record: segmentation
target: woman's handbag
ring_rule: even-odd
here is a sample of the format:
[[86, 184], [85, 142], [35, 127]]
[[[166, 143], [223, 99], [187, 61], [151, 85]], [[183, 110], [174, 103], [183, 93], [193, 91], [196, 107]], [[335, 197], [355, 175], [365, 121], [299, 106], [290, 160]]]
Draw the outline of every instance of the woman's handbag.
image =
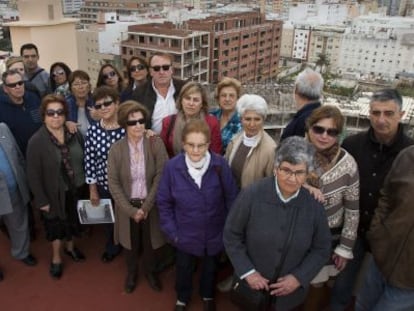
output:
[[241, 310], [248, 311], [265, 311], [269, 308], [271, 298], [269, 293], [267, 291], [263, 291], [253, 290], [246, 281], [241, 279], [234, 274], [233, 279], [232, 288], [230, 292], [230, 298], [233, 303], [238, 306]]
[[[276, 296], [271, 296], [270, 292], [264, 291], [253, 290], [245, 280], [241, 280], [238, 276], [234, 275], [233, 278], [232, 288], [230, 292], [230, 300], [243, 311], [264, 311], [271, 310], [271, 306], [276, 303]], [[290, 242], [291, 242], [296, 221], [298, 210], [299, 209], [295, 208], [289, 226], [288, 235], [283, 246], [283, 251], [280, 260], [276, 266], [272, 279], [269, 282], [269, 284], [274, 283], [278, 279], [283, 265], [285, 261]]]

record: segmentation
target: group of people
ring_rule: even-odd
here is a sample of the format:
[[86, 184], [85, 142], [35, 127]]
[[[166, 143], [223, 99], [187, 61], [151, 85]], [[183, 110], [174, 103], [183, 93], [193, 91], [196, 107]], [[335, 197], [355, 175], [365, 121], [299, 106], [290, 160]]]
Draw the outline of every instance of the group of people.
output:
[[[39, 52], [34, 44], [25, 44], [21, 50], [21, 57], [11, 58], [7, 63], [0, 100], [0, 216], [10, 235], [12, 256], [31, 266], [36, 265], [36, 259], [30, 252], [30, 223], [34, 222], [31, 208], [40, 212], [47, 241], [51, 244], [50, 275], [58, 280], [64, 273], [62, 252], [77, 263], [87, 258], [74, 242], [83, 234], [76, 210], [77, 200], [88, 199], [94, 207], [103, 199], [113, 200], [115, 223], [104, 224], [106, 239], [101, 261], [111, 263], [123, 250], [126, 260], [125, 292], [132, 293], [137, 284], [140, 265], [151, 289], [162, 291], [161, 273], [172, 255], [175, 259], [177, 299], [174, 310], [187, 310], [192, 296], [192, 278], [197, 267], [201, 268], [199, 290], [205, 310], [216, 310], [215, 294], [219, 261], [228, 258], [234, 270], [228, 288], [235, 292], [241, 283], [252, 292], [265, 292], [268, 310], [345, 310], [352, 298], [355, 281], [365, 254], [372, 252], [365, 286], [357, 297], [356, 310], [409, 310], [414, 307], [413, 276], [410, 270], [410, 242], [414, 238], [413, 221], [409, 208], [409, 190], [414, 173], [409, 164], [413, 156], [412, 140], [405, 135], [400, 121], [403, 115], [401, 96], [393, 88], [374, 92], [370, 105], [371, 126], [368, 131], [348, 137], [342, 142], [345, 120], [338, 107], [321, 104], [323, 80], [319, 73], [307, 68], [297, 76], [293, 97], [299, 110], [283, 132], [279, 144], [263, 129], [268, 109], [266, 100], [257, 94], [243, 94], [239, 80], [225, 77], [216, 85], [215, 97], [219, 107], [212, 111], [205, 89], [199, 83], [173, 79], [173, 56], [156, 52], [147, 60], [138, 56], [131, 57], [127, 64], [128, 80], [126, 84], [117, 68], [109, 64], [102, 65], [93, 93], [88, 73], [81, 70], [72, 71], [65, 63], [57, 62], [51, 66], [50, 75], [38, 66]], [[330, 306], [322, 306], [322, 296], [329, 287]]]

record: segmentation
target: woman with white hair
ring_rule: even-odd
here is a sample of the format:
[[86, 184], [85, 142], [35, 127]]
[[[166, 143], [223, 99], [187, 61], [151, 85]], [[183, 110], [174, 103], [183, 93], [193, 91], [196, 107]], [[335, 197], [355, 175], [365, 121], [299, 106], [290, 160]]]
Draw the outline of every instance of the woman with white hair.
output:
[[276, 144], [274, 140], [265, 132], [263, 127], [268, 108], [267, 104], [264, 98], [258, 95], [252, 94], [246, 94], [241, 96], [237, 103], [237, 108], [238, 112], [241, 117], [242, 127], [242, 131], [232, 139], [226, 150], [225, 157], [227, 159], [238, 184], [239, 188], [244, 188], [248, 185], [265, 177], [272, 176], [275, 152]]

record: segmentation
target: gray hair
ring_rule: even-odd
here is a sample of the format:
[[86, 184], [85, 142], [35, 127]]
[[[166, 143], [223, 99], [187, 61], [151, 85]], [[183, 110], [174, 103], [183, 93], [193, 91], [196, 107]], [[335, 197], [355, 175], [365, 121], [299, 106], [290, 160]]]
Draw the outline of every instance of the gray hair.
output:
[[313, 146], [303, 137], [295, 136], [284, 139], [276, 149], [275, 162], [275, 167], [279, 167], [282, 162], [287, 162], [294, 165], [300, 164], [304, 163], [309, 171], [313, 170], [313, 161], [315, 150]]
[[402, 103], [403, 101], [401, 96], [397, 90], [395, 89], [387, 88], [389, 89], [384, 89], [374, 92], [371, 98], [370, 104], [374, 102], [380, 102], [393, 101], [396, 103], [400, 110], [402, 109]]
[[253, 111], [260, 115], [265, 119], [268, 111], [268, 106], [266, 100], [262, 97], [258, 95], [254, 94], [245, 94], [241, 96], [237, 102], [237, 110], [241, 117], [246, 111]]
[[323, 89], [324, 81], [321, 75], [317, 72], [309, 68], [305, 68], [297, 77], [295, 83], [295, 93], [310, 100], [318, 100], [321, 96]]

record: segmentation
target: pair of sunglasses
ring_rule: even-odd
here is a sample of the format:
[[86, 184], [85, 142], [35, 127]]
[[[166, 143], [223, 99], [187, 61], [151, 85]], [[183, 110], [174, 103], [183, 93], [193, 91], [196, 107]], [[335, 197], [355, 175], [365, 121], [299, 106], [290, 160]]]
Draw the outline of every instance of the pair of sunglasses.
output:
[[171, 65], [162, 65], [160, 66], [158, 65], [150, 67], [156, 72], [158, 72], [162, 69], [164, 71], [168, 71], [170, 69]]
[[105, 101], [100, 104], [96, 104], [95, 103], [94, 108], [98, 110], [101, 109], [103, 108], [101, 107], [109, 107], [113, 102], [113, 100], [107, 100]]
[[109, 73], [105, 74], [102, 75], [105, 80], [113, 77], [117, 74], [116, 73], [115, 71], [110, 71]]
[[339, 131], [337, 129], [331, 128], [326, 128], [321, 126], [315, 125], [311, 127], [311, 128], [314, 134], [321, 135], [322, 135], [326, 132], [328, 136], [332, 137], [336, 137], [339, 135]]
[[6, 83], [5, 85], [10, 88], [16, 88], [18, 86], [22, 86], [24, 83], [24, 81], [23, 80], [13, 83]]
[[52, 117], [56, 115], [59, 116], [63, 116], [65, 113], [64, 109], [59, 109], [55, 110], [51, 109], [47, 109], [45, 113], [47, 116]]
[[139, 64], [137, 65], [131, 66], [130, 68], [130, 72], [134, 72], [139, 71], [146, 69], [146, 68], [143, 64]]
[[142, 124], [141, 125], [145, 123], [145, 119], [143, 118], [139, 118], [141, 119], [134, 120], [130, 120], [126, 121], [127, 126], [134, 126], [138, 124]]
[[52, 74], [53, 77], [57, 77], [57, 76], [65, 74], [65, 71], [63, 70], [57, 70], [56, 72], [55, 70]]

